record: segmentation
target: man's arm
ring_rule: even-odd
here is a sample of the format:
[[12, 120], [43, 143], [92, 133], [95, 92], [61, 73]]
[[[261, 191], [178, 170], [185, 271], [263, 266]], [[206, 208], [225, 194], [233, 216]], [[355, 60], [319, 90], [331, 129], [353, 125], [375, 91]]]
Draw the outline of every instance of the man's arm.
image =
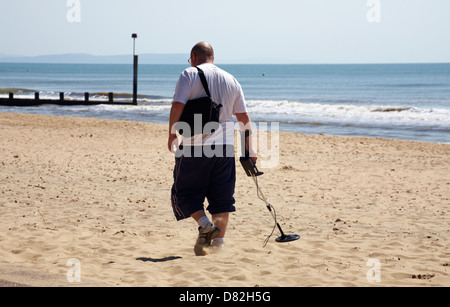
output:
[[[238, 121], [239, 127], [241, 132], [241, 136], [245, 131], [250, 131], [252, 130], [252, 126], [250, 118], [248, 114], [249, 113], [236, 113], [235, 115]], [[245, 144], [246, 144], [246, 149], [249, 153], [251, 158], [255, 163], [257, 160], [257, 155], [255, 151], [253, 150], [252, 139], [250, 135], [247, 135]]]
[[176, 142], [177, 138], [176, 131], [174, 126], [180, 119], [185, 106], [186, 105], [180, 102], [174, 102], [173, 101], [172, 106], [170, 113], [169, 127], [168, 148], [173, 154], [177, 150], [175, 149], [174, 148], [174, 144], [176, 148], [178, 144]]

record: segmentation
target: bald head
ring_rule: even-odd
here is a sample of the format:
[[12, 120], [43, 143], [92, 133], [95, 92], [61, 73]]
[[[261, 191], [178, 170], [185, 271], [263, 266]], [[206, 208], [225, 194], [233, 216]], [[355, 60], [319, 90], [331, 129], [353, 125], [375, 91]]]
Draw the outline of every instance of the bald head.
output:
[[204, 63], [213, 63], [214, 61], [214, 51], [212, 47], [209, 43], [205, 42], [199, 42], [192, 48], [191, 55], [191, 62], [193, 66], [197, 66]]

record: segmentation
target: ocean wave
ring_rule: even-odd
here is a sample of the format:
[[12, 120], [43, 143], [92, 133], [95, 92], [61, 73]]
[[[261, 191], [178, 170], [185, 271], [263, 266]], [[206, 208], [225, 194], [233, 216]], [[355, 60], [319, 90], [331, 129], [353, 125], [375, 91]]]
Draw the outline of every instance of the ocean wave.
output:
[[450, 109], [440, 108], [432, 108], [404, 106], [355, 105], [349, 104], [331, 104], [309, 103], [304, 103], [288, 101], [270, 101], [255, 100], [247, 102], [249, 112], [254, 114], [269, 115], [286, 120], [290, 118], [292, 122], [302, 122], [297, 119], [306, 117], [336, 119], [369, 120], [409, 121], [441, 122], [450, 126]]
[[[350, 125], [358, 121], [378, 122], [398, 124], [411, 123], [435, 125], [446, 128], [450, 126], [450, 108], [432, 108], [403, 105], [365, 105], [359, 101], [347, 101], [337, 100], [333, 103], [315, 101], [310, 103], [282, 100], [249, 100], [246, 104], [251, 115], [259, 120], [276, 121], [294, 123], [306, 123], [339, 122]], [[172, 99], [160, 96], [142, 94], [138, 95], [138, 105], [108, 105], [109, 93], [105, 92], [90, 93], [90, 100], [104, 101], [105, 104], [90, 107], [94, 112], [107, 111], [136, 112], [140, 113], [148, 111], [149, 112], [165, 114], [170, 110]], [[0, 97], [8, 97], [8, 93], [12, 92], [16, 98], [33, 99], [35, 91], [30, 89], [10, 88], [0, 89]], [[59, 92], [51, 91], [39, 91], [40, 99], [59, 100]], [[84, 93], [78, 92], [64, 92], [65, 100], [84, 100]], [[132, 94], [126, 93], [114, 93], [114, 101], [132, 101]]]

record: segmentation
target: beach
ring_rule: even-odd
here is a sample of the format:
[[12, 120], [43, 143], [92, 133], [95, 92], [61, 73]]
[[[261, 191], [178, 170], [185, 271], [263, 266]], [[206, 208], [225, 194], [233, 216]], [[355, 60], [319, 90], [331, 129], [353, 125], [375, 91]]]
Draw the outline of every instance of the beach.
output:
[[[42, 286], [48, 285], [48, 275], [59, 276], [58, 286], [73, 286], [66, 277], [72, 263], [78, 263], [81, 282], [92, 286], [175, 287], [200, 287], [399, 286], [450, 286], [450, 211], [450, 145], [389, 139], [320, 135], [280, 132], [279, 161], [277, 167], [262, 169], [265, 173], [258, 181], [270, 203], [275, 207], [278, 219], [285, 232], [300, 234], [300, 240], [283, 244], [276, 243], [274, 235], [263, 248], [264, 240], [272, 232], [273, 220], [262, 201], [258, 198], [254, 184], [237, 162], [236, 211], [231, 217], [224, 250], [213, 250], [206, 257], [195, 257], [193, 248], [198, 232], [194, 220], [175, 221], [170, 203], [174, 158], [167, 148], [167, 125], [118, 120], [2, 113], [0, 119], [0, 284]], [[46, 282], [15, 278], [11, 271], [14, 267], [44, 274]]]

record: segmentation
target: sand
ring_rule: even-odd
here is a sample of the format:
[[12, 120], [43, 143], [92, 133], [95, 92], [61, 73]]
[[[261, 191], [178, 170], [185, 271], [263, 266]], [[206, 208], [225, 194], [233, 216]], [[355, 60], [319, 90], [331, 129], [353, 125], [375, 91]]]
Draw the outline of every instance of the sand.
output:
[[[259, 182], [266, 196], [277, 211], [279, 221], [285, 232], [301, 234], [301, 240], [280, 245], [271, 238], [264, 249], [263, 242], [272, 231], [273, 221], [263, 202], [258, 199], [253, 181], [246, 176], [238, 163], [236, 197], [238, 211], [231, 216], [225, 247], [201, 258], [194, 255], [193, 248], [197, 234], [197, 226], [193, 220], [175, 221], [170, 204], [170, 192], [174, 159], [166, 148], [167, 125], [95, 119], [13, 114], [0, 114], [0, 286], [47, 286], [71, 286], [75, 285], [112, 286], [202, 287], [345, 286], [450, 286], [450, 252], [449, 247], [450, 227], [450, 145], [384, 139], [280, 133], [280, 160], [276, 168], [266, 168]], [[81, 283], [67, 281], [68, 272], [73, 276], [80, 276]]]

